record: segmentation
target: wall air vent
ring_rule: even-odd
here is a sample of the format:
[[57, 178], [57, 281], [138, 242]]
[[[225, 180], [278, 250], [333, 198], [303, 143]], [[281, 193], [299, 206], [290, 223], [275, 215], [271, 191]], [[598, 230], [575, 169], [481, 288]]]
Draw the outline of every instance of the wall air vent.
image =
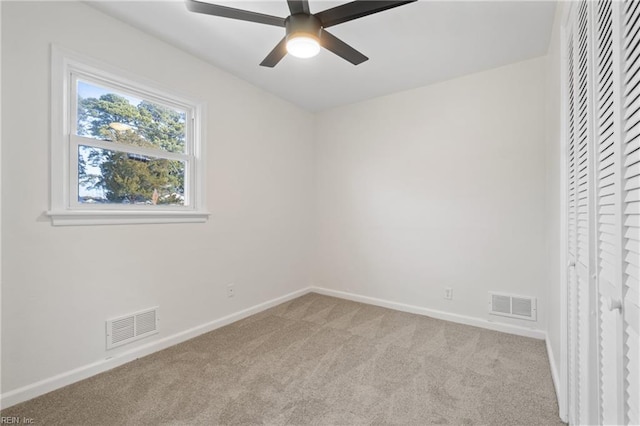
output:
[[528, 320], [535, 321], [537, 320], [537, 304], [535, 298], [524, 296], [518, 296], [500, 293], [489, 292], [489, 314]]
[[158, 333], [158, 306], [128, 315], [111, 319], [106, 321], [106, 346], [108, 350], [140, 339]]

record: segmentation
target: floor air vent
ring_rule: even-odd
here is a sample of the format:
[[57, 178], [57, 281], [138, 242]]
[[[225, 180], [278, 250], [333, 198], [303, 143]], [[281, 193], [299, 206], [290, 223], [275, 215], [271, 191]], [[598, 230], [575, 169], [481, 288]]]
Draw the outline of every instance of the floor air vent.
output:
[[154, 307], [149, 309], [128, 315], [108, 320], [106, 323], [106, 344], [108, 350], [154, 334], [158, 333], [158, 307]]
[[489, 309], [490, 314], [509, 317], [529, 320], [533, 321], [537, 321], [537, 304], [535, 298], [529, 297], [490, 292]]

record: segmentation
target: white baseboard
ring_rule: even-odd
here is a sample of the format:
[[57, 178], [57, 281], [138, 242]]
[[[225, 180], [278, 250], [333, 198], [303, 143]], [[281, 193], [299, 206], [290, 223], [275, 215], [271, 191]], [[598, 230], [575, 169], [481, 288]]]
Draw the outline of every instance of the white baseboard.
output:
[[545, 339], [547, 352], [549, 360], [552, 379], [557, 399], [559, 410], [559, 416], [562, 421], [566, 423], [568, 422], [568, 417], [566, 414], [566, 408], [564, 405], [565, 398], [564, 397], [564, 391], [561, 384], [559, 373], [557, 367], [555, 363], [555, 359], [552, 347], [549, 340], [548, 335]]
[[467, 325], [528, 337], [544, 340], [547, 334], [541, 330], [500, 323], [492, 322], [482, 318], [475, 317], [452, 313], [396, 302], [335, 290], [318, 287], [310, 287], [310, 291], [325, 295], [383, 307], [405, 312], [428, 316], [430, 317]]
[[553, 350], [550, 343], [548, 336], [545, 340], [547, 353], [549, 360], [551, 372], [552, 379], [556, 394], [558, 397], [560, 394], [559, 377], [557, 369], [555, 365], [555, 360]]
[[310, 287], [299, 290], [218, 319], [134, 348], [129, 351], [121, 353], [116, 356], [97, 361], [20, 388], [0, 394], [0, 405], [3, 409], [36, 397], [119, 366], [145, 356], [214, 330], [234, 322], [310, 292]]

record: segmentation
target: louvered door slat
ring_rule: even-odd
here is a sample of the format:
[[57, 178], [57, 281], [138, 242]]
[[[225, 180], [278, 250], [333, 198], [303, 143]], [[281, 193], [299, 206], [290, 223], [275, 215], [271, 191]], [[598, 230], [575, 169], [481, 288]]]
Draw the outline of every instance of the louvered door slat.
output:
[[602, 261], [612, 263], [610, 261], [621, 258], [617, 255], [618, 249], [615, 243], [619, 242], [618, 241], [618, 236], [614, 235], [600, 234], [600, 245], [599, 243], [600, 251], [600, 257]]
[[613, 156], [609, 156], [605, 158], [601, 158], [602, 163], [598, 164], [597, 171], [601, 179], [596, 183], [600, 190], [601, 191], [606, 190], [606, 188], [614, 184], [616, 176], [616, 168], [615, 170], [616, 163], [614, 158], [610, 158]]
[[627, 154], [624, 162], [625, 170], [625, 178], [630, 185], [629, 189], [634, 189], [639, 188], [635, 185], [637, 185], [637, 178], [640, 174], [640, 159], [637, 157], [640, 155], [636, 149], [634, 153], [630, 150], [625, 150], [630, 153]]
[[[624, 211], [625, 215], [631, 215], [631, 216], [640, 214], [640, 203], [635, 202], [633, 203], [627, 203], [625, 206]], [[628, 226], [632, 226], [633, 221], [632, 221], [630, 217], [625, 223]]]
[[640, 275], [639, 268], [638, 268], [634, 265], [628, 262], [624, 270], [627, 275], [636, 279], [636, 280], [640, 279]]
[[[628, 86], [625, 90], [624, 96], [625, 94], [624, 106], [625, 110], [624, 115], [625, 120], [631, 120], [626, 123], [626, 130], [628, 130], [638, 122], [634, 119], [632, 117], [637, 114], [640, 107], [638, 97], [640, 89], [638, 86], [638, 82], [640, 79], [640, 72], [638, 72], [632, 76], [628, 76], [628, 82], [626, 83]], [[633, 59], [638, 61], [638, 58]]]
[[[634, 176], [630, 173], [628, 174], [632, 176], [626, 180], [624, 189], [628, 191], [631, 191], [636, 189], [640, 187], [640, 176], [638, 175]], [[640, 168], [640, 164], [635, 164], [637, 165], [632, 166], [637, 169]]]
[[640, 138], [636, 137], [636, 138], [629, 141], [625, 144], [625, 152], [631, 152], [640, 149]]
[[627, 287], [626, 296], [629, 301], [636, 304], [640, 304], [640, 300], [638, 295], [640, 295], [640, 288], [638, 284], [640, 281], [640, 279], [636, 277], [640, 268], [636, 265], [632, 266], [628, 266], [626, 271], [627, 275], [627, 279], [625, 281], [625, 286]]
[[[603, 260], [601, 263], [604, 268], [599, 277], [601, 284], [606, 283], [606, 285], [613, 286], [616, 279], [615, 274], [609, 269], [617, 259], [613, 258], [608, 261]], [[607, 294], [611, 293], [611, 289], [606, 289]]]
[[[640, 38], [638, 37], [640, 33], [637, 28], [629, 32], [626, 36], [625, 43], [625, 47], [629, 52], [628, 58], [637, 58], [637, 49], [640, 42]], [[637, 23], [638, 16], [635, 16], [635, 22]]]
[[[615, 216], [616, 210], [616, 206], [613, 204], [606, 204], [597, 209], [600, 216], [599, 222], [601, 226], [608, 225], [613, 225], [617, 224]], [[612, 199], [614, 196], [608, 195], [602, 198]]]
[[[625, 169], [624, 178], [625, 176], [625, 190], [629, 191], [633, 191], [638, 189], [638, 179], [640, 171], [640, 162], [636, 159], [628, 156], [624, 163]], [[625, 200], [628, 202], [633, 202], [633, 200]]]
[[614, 184], [615, 180], [615, 175], [609, 175], [601, 179], [597, 184], [599, 188], [598, 192], [598, 196], [602, 198], [602, 205], [608, 205], [610, 206], [614, 204], [613, 199], [617, 192], [617, 188]]
[[[606, 116], [602, 118], [602, 121], [599, 125], [602, 130], [600, 136], [601, 142], [599, 154], [604, 157], [605, 157], [610, 153], [609, 149], [613, 143], [612, 136], [613, 138], [613, 122], [612, 118], [613, 112], [612, 110], [611, 113]], [[605, 128], [606, 125], [609, 128]]]
[[602, 158], [603, 159], [609, 156], [611, 153], [612, 146], [614, 142], [613, 137], [613, 118], [612, 120], [613, 111], [611, 111], [611, 114], [607, 114], [599, 124], [600, 132], [600, 140], [599, 153]]
[[[632, 127], [628, 124], [630, 128], [625, 128], [625, 131], [628, 132], [628, 138], [629, 138], [627, 143], [631, 145], [631, 148], [628, 149], [631, 150], [637, 146], [638, 139], [640, 135], [640, 126], [636, 125]], [[627, 120], [627, 123], [632, 123], [638, 120], [638, 118], [633, 116], [630, 113], [629, 116], [624, 118]], [[640, 112], [637, 112], [633, 115], [640, 115]]]
[[[598, 60], [602, 62], [602, 68], [599, 68], [598, 77], [611, 73], [612, 66], [611, 56], [612, 58], [612, 50], [606, 50], [607, 53], [599, 56]], [[606, 93], [610, 88], [606, 87], [612, 85], [612, 81], [602, 79], [598, 84], [598, 90]], [[599, 40], [604, 46], [611, 43], [611, 37]]]
[[[637, 187], [633, 181], [625, 182], [625, 189], [626, 193], [625, 198], [625, 203], [630, 204], [637, 202], [638, 198], [640, 198], [640, 188]], [[632, 167], [637, 168], [637, 164]], [[632, 226], [634, 225], [629, 225]]]
[[[600, 149], [600, 153], [603, 154], [606, 150], [612, 143], [611, 138], [613, 135], [613, 121], [612, 119], [613, 111], [608, 111], [605, 116], [601, 117], [601, 120], [598, 125], [602, 128], [601, 132], [601, 136], [603, 144], [608, 142], [608, 145], [601, 145]], [[610, 126], [606, 129], [605, 126]]]
[[636, 227], [629, 226], [625, 233], [625, 237], [629, 240], [626, 242], [630, 245], [628, 247], [634, 246], [633, 247], [635, 248], [635, 252], [638, 253], [637, 249], [639, 244], [638, 242], [640, 239], [640, 228]]
[[[609, 244], [614, 244], [614, 245], [618, 243], [618, 239], [616, 237], [616, 233], [617, 223], [603, 223], [600, 227], [600, 238], [604, 243]], [[616, 221], [611, 221], [614, 222]]]
[[613, 225], [609, 224], [602, 224], [600, 228], [600, 231], [604, 233], [610, 234], [614, 234], [615, 232], [615, 228]]
[[[638, 247], [640, 243], [637, 240], [627, 239], [624, 245], [625, 250], [629, 253], [626, 254], [628, 255], [625, 259], [627, 263], [633, 266], [636, 266], [637, 262], [633, 257], [638, 255]], [[639, 278], [638, 275], [633, 275], [635, 278]]]
[[626, 66], [629, 68], [629, 72], [635, 72], [632, 74], [627, 74], [626, 79], [627, 91], [625, 94], [625, 117], [627, 119], [633, 115], [638, 113], [639, 104], [638, 103], [638, 97], [640, 94], [640, 88], [637, 84], [640, 73], [639, 69], [635, 69], [636, 62], [640, 61], [640, 52], [638, 52], [628, 58]]
[[626, 51], [629, 52], [629, 56], [633, 55], [633, 53], [636, 53], [639, 39], [639, 29], [636, 25], [640, 16], [640, 10], [636, 8], [636, 9], [627, 14], [627, 18], [625, 20], [625, 24], [627, 28], [625, 32], [625, 42], [624, 46]]
[[629, 78], [637, 74], [640, 69], [640, 61], [633, 61], [633, 59], [627, 64], [626, 65], [626, 70], [628, 77]]
[[630, 190], [626, 190], [625, 202], [632, 202], [637, 199], [640, 198], [640, 189], [635, 189], [635, 188]]
[[[607, 150], [600, 156], [599, 161], [600, 161], [598, 167], [599, 170], [603, 171], [608, 168], [612, 168], [614, 164], [615, 160], [613, 157], [614, 153], [613, 148], [609, 147], [610, 148], [604, 148]], [[609, 175], [613, 174], [613, 170], [609, 170]], [[609, 141], [605, 141], [605, 143], [607, 142]]]

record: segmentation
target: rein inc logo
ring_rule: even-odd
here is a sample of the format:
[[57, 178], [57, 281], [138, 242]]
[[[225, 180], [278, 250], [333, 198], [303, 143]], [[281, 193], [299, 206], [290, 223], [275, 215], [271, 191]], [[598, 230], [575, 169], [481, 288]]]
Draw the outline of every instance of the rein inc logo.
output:
[[0, 425], [9, 424], [35, 424], [33, 418], [14, 416], [1, 416], [0, 419]]

